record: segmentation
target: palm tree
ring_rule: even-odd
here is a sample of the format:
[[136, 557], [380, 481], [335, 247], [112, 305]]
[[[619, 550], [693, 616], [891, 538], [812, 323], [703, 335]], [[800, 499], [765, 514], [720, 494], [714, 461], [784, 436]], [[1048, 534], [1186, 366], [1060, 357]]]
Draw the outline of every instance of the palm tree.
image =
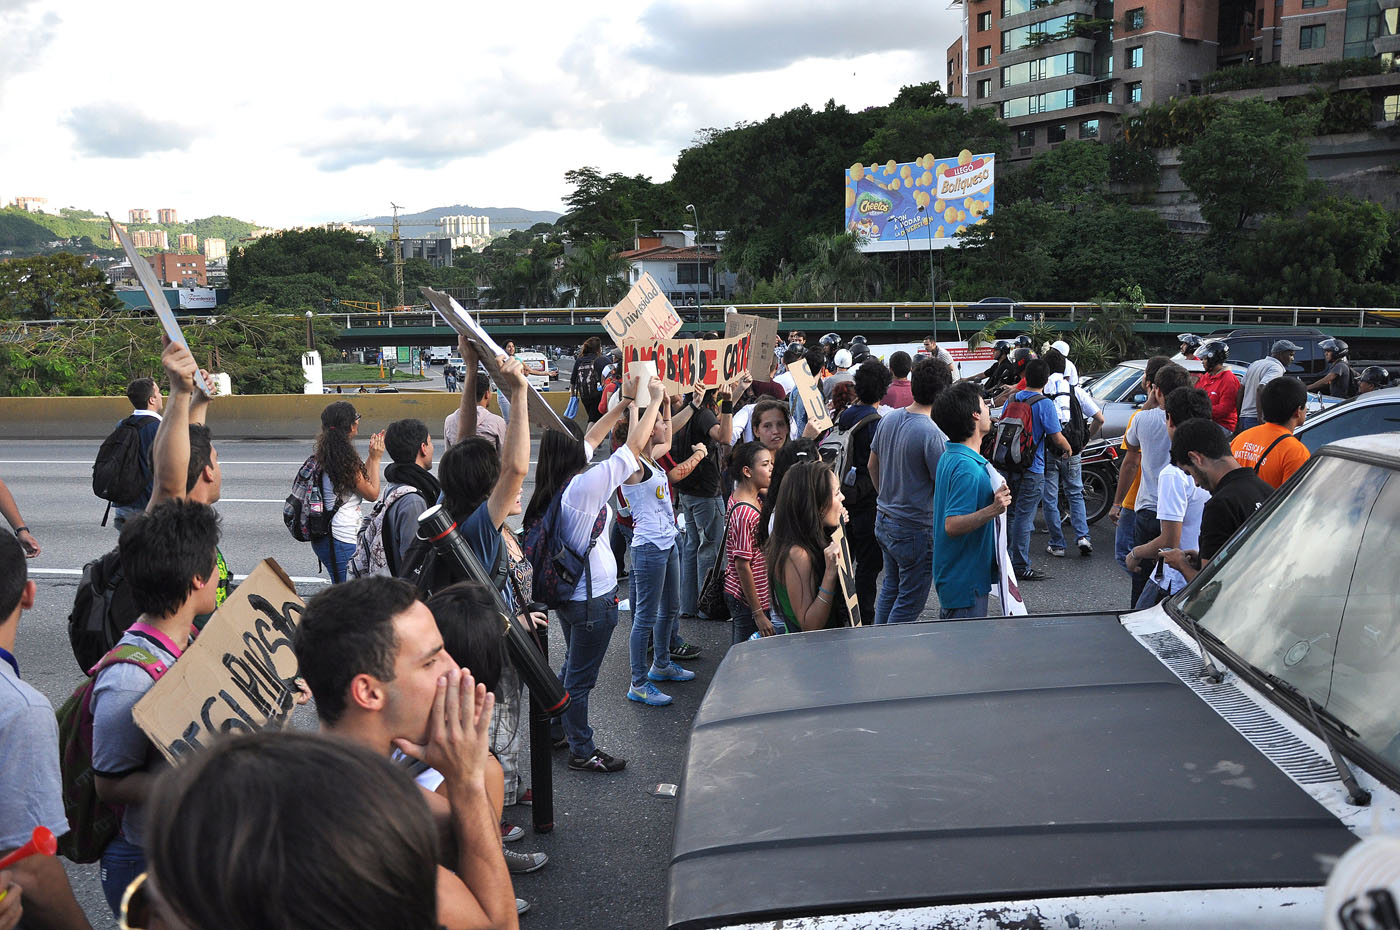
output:
[[799, 299], [814, 301], [860, 301], [878, 299], [883, 289], [885, 274], [884, 267], [859, 250], [859, 240], [849, 232], [831, 236], [816, 234], [808, 237], [806, 241], [807, 250], [812, 256], [797, 276], [797, 295]]
[[563, 276], [565, 283], [575, 288], [576, 303], [580, 306], [611, 306], [621, 300], [627, 292], [627, 281], [628, 263], [620, 257], [612, 243], [602, 239], [595, 239], [576, 249], [566, 258]]

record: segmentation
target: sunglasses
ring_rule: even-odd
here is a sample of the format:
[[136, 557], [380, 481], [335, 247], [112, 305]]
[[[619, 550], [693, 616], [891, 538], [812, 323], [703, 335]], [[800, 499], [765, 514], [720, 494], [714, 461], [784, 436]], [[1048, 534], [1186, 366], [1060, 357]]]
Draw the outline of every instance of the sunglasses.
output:
[[158, 916], [155, 904], [156, 893], [147, 873], [143, 871], [127, 887], [122, 897], [119, 922], [119, 930], [165, 930], [169, 925], [167, 921]]

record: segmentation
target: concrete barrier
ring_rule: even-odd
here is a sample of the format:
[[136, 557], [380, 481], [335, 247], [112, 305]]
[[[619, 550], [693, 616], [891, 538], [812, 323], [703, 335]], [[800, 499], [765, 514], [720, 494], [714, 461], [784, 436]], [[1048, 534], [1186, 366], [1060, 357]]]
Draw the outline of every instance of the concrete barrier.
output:
[[[353, 404], [362, 418], [360, 433], [363, 438], [385, 427], [394, 420], [409, 417], [424, 420], [433, 436], [441, 439], [444, 419], [460, 405], [460, 395], [437, 392], [404, 392], [393, 394], [293, 395], [233, 395], [212, 401], [207, 420], [216, 439], [311, 439], [320, 429], [320, 413], [328, 403], [343, 399]], [[37, 398], [0, 398], [0, 439], [104, 439], [132, 409], [125, 397], [45, 397]], [[544, 392], [547, 402], [562, 416], [569, 399], [568, 392]], [[491, 408], [499, 412], [493, 397]]]

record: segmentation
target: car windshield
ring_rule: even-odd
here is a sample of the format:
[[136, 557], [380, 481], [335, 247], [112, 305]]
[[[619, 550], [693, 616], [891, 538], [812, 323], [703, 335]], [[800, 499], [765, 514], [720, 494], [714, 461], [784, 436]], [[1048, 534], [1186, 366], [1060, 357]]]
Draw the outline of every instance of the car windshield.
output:
[[1174, 605], [1244, 661], [1291, 684], [1349, 727], [1358, 741], [1391, 764], [1400, 768], [1400, 574], [1395, 569], [1395, 553], [1400, 550], [1400, 478], [1390, 469], [1329, 455], [1314, 459], [1298, 483], [1279, 504], [1232, 539]]
[[1130, 402], [1135, 388], [1143, 379], [1143, 369], [1133, 366], [1121, 365], [1108, 372], [1088, 386], [1087, 391], [1099, 402]]
[[1311, 452], [1315, 452], [1325, 444], [1341, 439], [1370, 434], [1400, 431], [1400, 400], [1392, 402], [1362, 405], [1352, 404], [1338, 411], [1326, 420], [1299, 431], [1298, 438]]

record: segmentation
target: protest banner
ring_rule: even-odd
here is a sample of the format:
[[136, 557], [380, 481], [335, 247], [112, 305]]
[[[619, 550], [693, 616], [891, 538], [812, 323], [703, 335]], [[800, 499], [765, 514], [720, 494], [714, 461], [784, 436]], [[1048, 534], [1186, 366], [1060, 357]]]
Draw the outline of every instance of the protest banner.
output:
[[832, 536], [832, 541], [840, 544], [841, 558], [837, 567], [842, 596], [848, 610], [851, 626], [861, 626], [863, 622], [856, 593], [853, 564], [849, 541], [844, 532], [844, 525], [838, 525]]
[[265, 558], [216, 611], [193, 644], [132, 709], [135, 722], [170, 762], [201, 749], [223, 734], [236, 731], [249, 732], [282, 725], [293, 706], [299, 668], [292, 644], [304, 605], [287, 575], [274, 560]]
[[794, 381], [798, 395], [802, 402], [809, 421], [817, 430], [825, 430], [833, 425], [818, 381], [811, 373], [807, 364], [803, 362], [789, 369]]
[[623, 299], [603, 318], [602, 325], [613, 341], [619, 345], [626, 339], [649, 341], [670, 339], [681, 328], [682, 320], [655, 280], [646, 272]]
[[[498, 358], [507, 354], [452, 297], [440, 291], [424, 286], [419, 290], [428, 301], [460, 335], [468, 339], [476, 351], [482, 365], [497, 384], [500, 370]], [[536, 389], [527, 383], [527, 406], [531, 423], [546, 429], [554, 429], [572, 436], [554, 410]]]
[[726, 337], [732, 337], [747, 333], [751, 334], [751, 343], [749, 373], [755, 381], [769, 381], [773, 370], [774, 350], [778, 340], [778, 321], [774, 319], [729, 312], [726, 316]]
[[653, 361], [668, 396], [678, 396], [695, 390], [704, 391], [740, 380], [750, 368], [752, 335], [745, 333], [730, 339], [696, 340], [625, 340], [620, 343], [623, 359], [623, 379], [632, 377], [631, 367], [641, 361]]

